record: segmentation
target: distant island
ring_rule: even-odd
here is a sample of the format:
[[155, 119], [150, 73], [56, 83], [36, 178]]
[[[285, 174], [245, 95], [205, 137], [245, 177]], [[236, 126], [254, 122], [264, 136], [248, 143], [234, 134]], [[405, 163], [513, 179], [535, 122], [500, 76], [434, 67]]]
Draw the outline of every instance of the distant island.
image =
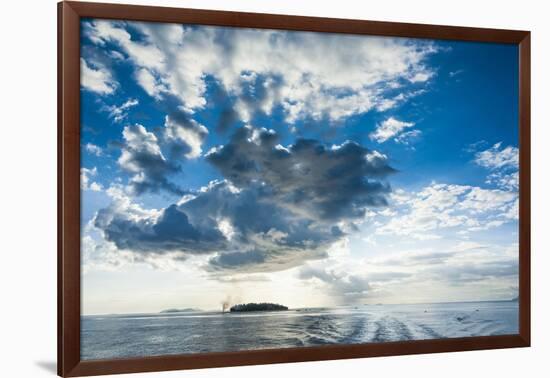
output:
[[163, 310], [159, 313], [171, 313], [188, 312], [194, 312], [201, 311], [200, 309], [190, 308], [179, 309], [173, 308], [174, 309], [169, 309]]
[[279, 304], [269, 303], [249, 303], [245, 304], [241, 304], [235, 305], [230, 308], [230, 312], [243, 312], [264, 311], [284, 311], [288, 310], [288, 307]]

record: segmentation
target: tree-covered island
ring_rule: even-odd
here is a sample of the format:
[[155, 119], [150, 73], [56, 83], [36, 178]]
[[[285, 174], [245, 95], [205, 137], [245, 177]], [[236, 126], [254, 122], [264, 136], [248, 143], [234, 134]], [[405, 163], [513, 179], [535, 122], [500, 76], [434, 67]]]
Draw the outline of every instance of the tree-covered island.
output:
[[284, 311], [288, 310], [288, 307], [279, 304], [269, 303], [249, 303], [245, 304], [239, 304], [235, 305], [230, 308], [230, 312], [243, 312], [264, 311]]

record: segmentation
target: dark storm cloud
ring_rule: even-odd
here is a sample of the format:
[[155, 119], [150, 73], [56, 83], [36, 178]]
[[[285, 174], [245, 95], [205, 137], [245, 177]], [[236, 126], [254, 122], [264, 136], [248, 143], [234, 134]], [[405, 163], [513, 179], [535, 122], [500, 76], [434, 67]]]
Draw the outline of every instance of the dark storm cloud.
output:
[[[212, 183], [185, 200], [167, 207], [159, 214], [132, 215], [127, 200], [124, 206], [116, 204], [98, 213], [95, 223], [108, 240], [116, 244], [118, 248], [149, 254], [160, 254], [177, 251], [189, 254], [212, 254], [205, 269], [213, 272], [231, 271], [248, 273], [278, 271], [301, 265], [308, 261], [326, 258], [332, 244], [342, 239], [351, 228], [352, 221], [363, 215], [366, 207], [385, 205], [389, 186], [380, 181], [393, 170], [387, 164], [385, 157], [349, 142], [337, 147], [329, 148], [314, 140], [300, 140], [286, 149], [278, 145], [278, 136], [272, 131], [242, 128], [235, 133], [230, 143], [207, 155], [207, 160], [219, 169], [227, 180]], [[146, 150], [161, 168], [165, 162], [152, 134], [138, 128], [131, 129], [139, 138], [128, 135], [127, 145], [140, 145], [131, 152]], [[130, 165], [136, 158], [123, 160]]]
[[[105, 238], [114, 243], [118, 248], [146, 254], [162, 254], [176, 251], [192, 254], [218, 253], [210, 259], [208, 269], [212, 271], [235, 270], [241, 272], [276, 271], [299, 265], [308, 260], [327, 257], [326, 249], [342, 235], [329, 226], [321, 227], [308, 220], [295, 217], [287, 209], [279, 208], [268, 201], [268, 194], [260, 188], [252, 188], [238, 192], [226, 182], [219, 182], [211, 185], [206, 191], [200, 193], [193, 199], [179, 205], [172, 205], [163, 210], [160, 216], [153, 214], [135, 214], [127, 205], [121, 206], [116, 203], [110, 207], [99, 211], [95, 220], [95, 226], [103, 231]], [[231, 227], [231, 231], [222, 232], [224, 222]]]
[[186, 214], [174, 204], [163, 210], [161, 215], [156, 219], [149, 217], [136, 218], [131, 212], [125, 210], [117, 211], [112, 208], [103, 209], [98, 212], [95, 219], [95, 226], [103, 230], [106, 239], [113, 242], [119, 249], [130, 250], [143, 253], [160, 254], [176, 251], [194, 254], [211, 253], [226, 247], [225, 239], [213, 223], [208, 228], [198, 228], [190, 223]]
[[279, 139], [275, 132], [262, 129], [241, 128], [233, 136], [230, 142], [221, 148], [207, 155], [207, 159], [229, 180], [239, 188], [245, 188], [254, 183], [262, 183], [272, 190], [273, 199], [283, 206], [291, 208], [308, 217], [326, 220], [349, 219], [363, 216], [367, 206], [387, 206], [386, 196], [390, 191], [389, 185], [379, 180], [394, 171], [388, 164], [385, 156], [373, 152], [353, 142], [347, 142], [340, 146], [329, 148], [315, 140], [299, 139], [287, 149], [278, 145]]

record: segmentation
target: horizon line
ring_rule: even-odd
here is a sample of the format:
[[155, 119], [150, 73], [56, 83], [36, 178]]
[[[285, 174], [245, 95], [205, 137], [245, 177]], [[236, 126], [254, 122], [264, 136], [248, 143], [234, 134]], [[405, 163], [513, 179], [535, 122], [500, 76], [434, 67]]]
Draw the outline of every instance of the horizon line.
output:
[[[317, 309], [330, 308], [347, 307], [368, 306], [372, 305], [376, 306], [385, 305], [417, 305], [426, 304], [426, 305], [435, 304], [470, 303], [491, 302], [516, 302], [519, 300], [519, 296], [509, 299], [472, 300], [451, 301], [435, 302], [422, 302], [400, 303], [369, 303], [351, 304], [330, 306], [298, 307], [289, 307], [289, 310], [308, 309]], [[172, 309], [173, 308], [167, 308], [162, 310], [153, 312], [139, 312], [117, 313], [105, 313], [85, 314], [81, 314], [80, 317], [101, 316], [130, 315], [147, 315], [160, 314], [164, 311]], [[182, 309], [190, 308], [194, 310], [190, 311], [181, 311], [184, 312], [223, 312], [215, 309], [203, 309], [191, 307], [183, 307]], [[246, 302], [249, 303], [256, 303], [254, 302]]]

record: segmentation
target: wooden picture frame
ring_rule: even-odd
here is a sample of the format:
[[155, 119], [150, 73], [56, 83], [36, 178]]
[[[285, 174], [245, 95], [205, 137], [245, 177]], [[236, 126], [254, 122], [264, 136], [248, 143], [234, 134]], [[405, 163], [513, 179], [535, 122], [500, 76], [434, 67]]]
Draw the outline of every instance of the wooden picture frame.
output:
[[[186, 369], [340, 359], [501, 348], [526, 347], [530, 346], [530, 32], [520, 31], [353, 20], [187, 9], [80, 2], [60, 2], [58, 6], [58, 374], [63, 377]], [[514, 44], [519, 46], [519, 224], [519, 335], [507, 335], [347, 345], [339, 345], [181, 355], [94, 361], [82, 361], [80, 357], [80, 292], [81, 288], [80, 265], [80, 94], [80, 19], [85, 17], [253, 28], [257, 28], [437, 39]]]

